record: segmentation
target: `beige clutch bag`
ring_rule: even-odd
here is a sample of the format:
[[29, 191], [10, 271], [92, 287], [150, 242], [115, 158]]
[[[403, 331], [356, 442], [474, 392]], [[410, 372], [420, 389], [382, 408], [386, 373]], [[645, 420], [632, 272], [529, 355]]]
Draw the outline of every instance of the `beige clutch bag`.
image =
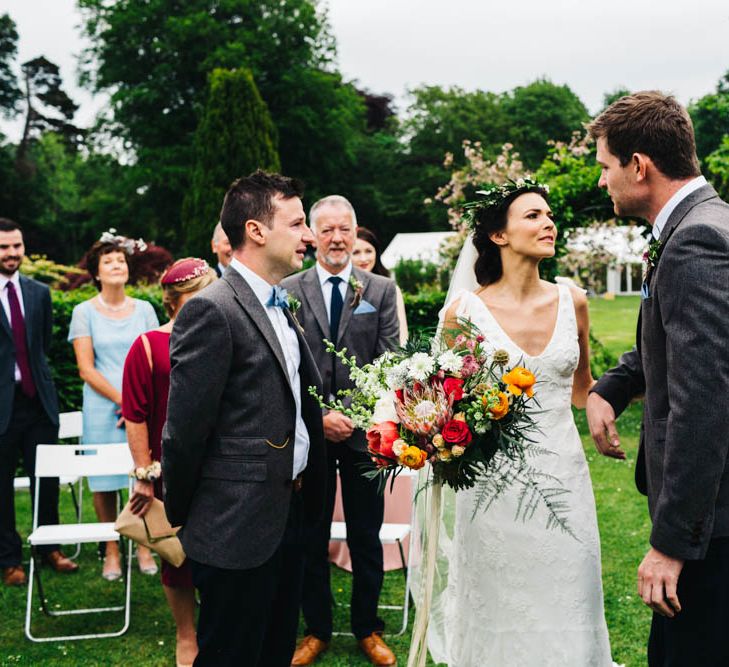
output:
[[147, 512], [143, 517], [133, 514], [128, 503], [119, 515], [114, 526], [116, 531], [138, 543], [153, 550], [162, 558], [174, 566], [179, 567], [184, 561], [186, 557], [180, 541], [176, 536], [179, 528], [173, 528], [167, 519], [163, 503], [155, 498], [152, 502]]

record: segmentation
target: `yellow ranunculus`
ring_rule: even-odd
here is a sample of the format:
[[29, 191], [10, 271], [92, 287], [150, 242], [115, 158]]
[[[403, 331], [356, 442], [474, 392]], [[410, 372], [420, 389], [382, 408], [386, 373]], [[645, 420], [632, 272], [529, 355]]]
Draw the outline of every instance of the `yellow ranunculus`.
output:
[[[500, 402], [496, 405], [487, 408], [494, 420], [500, 420], [509, 412], [509, 400], [507, 394], [503, 392], [498, 392], [497, 397]], [[486, 395], [484, 398], [484, 403], [488, 403]]]
[[412, 445], [405, 448], [400, 455], [399, 458], [400, 463], [405, 466], [412, 469], [417, 470], [423, 467], [427, 458], [427, 452], [414, 445]]
[[525, 392], [528, 397], [532, 397], [534, 392], [533, 387], [536, 382], [534, 374], [525, 368], [517, 366], [502, 377], [502, 381], [507, 385], [507, 389], [512, 395], [519, 396]]

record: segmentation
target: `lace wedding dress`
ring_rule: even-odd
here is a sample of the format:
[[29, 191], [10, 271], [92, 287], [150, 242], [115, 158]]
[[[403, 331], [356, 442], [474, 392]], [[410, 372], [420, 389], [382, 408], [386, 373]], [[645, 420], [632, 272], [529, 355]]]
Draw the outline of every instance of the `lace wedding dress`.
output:
[[546, 529], [547, 514], [542, 506], [529, 521], [516, 520], [518, 489], [507, 490], [487, 511], [474, 513], [477, 489], [455, 493], [455, 515], [447, 560], [447, 584], [434, 601], [428, 635], [428, 647], [434, 660], [455, 667], [611, 667], [612, 663], [603, 606], [599, 536], [594, 498], [587, 463], [571, 411], [572, 378], [580, 357], [574, 304], [568, 287], [559, 285], [558, 315], [552, 338], [541, 354], [530, 357], [511, 341], [481, 299], [470, 291], [460, 291], [457, 315], [471, 320], [481, 331], [491, 346], [508, 350], [512, 364], [520, 362], [538, 376], [535, 392], [541, 408], [535, 418], [541, 431], [533, 436], [539, 446], [551, 452], [530, 458], [531, 466], [558, 478], [570, 492], [563, 497], [568, 506], [567, 521], [576, 538], [557, 529]]

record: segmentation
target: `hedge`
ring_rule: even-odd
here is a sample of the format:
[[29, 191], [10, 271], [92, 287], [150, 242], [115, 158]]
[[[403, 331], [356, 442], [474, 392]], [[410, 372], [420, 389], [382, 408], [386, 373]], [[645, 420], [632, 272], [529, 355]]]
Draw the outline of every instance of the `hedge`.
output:
[[[53, 377], [58, 391], [61, 411], [80, 410], [82, 401], [82, 382], [79, 377], [72, 345], [66, 341], [73, 307], [98, 293], [91, 285], [74, 290], [68, 291], [51, 290], [54, 314], [53, 337], [49, 358]], [[410, 335], [430, 335], [434, 332], [438, 319], [438, 314], [444, 304], [446, 293], [438, 290], [429, 290], [415, 294], [403, 293]], [[615, 363], [615, 359], [591, 332], [590, 336], [591, 352], [591, 363], [593, 376], [597, 378]], [[149, 301], [154, 307], [160, 322], [168, 321], [162, 303], [161, 289], [157, 286], [137, 286], [127, 288], [127, 295]]]

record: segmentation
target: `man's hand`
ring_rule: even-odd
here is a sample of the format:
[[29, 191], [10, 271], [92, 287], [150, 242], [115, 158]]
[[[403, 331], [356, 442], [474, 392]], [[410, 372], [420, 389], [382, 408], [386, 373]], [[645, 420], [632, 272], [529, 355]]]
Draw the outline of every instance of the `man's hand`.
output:
[[136, 480], [134, 484], [134, 489], [130, 501], [130, 509], [135, 515], [144, 516], [147, 512], [154, 498], [154, 486], [152, 482], [141, 480]]
[[323, 425], [325, 438], [329, 441], [334, 442], [342, 442], [352, 435], [354, 428], [352, 421], [347, 417], [341, 413], [334, 411], [329, 411], [323, 418]]
[[672, 618], [682, 610], [677, 595], [677, 585], [684, 561], [666, 555], [652, 547], [646, 555], [638, 569], [638, 594], [648, 606], [661, 615]]
[[589, 429], [597, 450], [603, 455], [619, 459], [626, 459], [625, 452], [621, 449], [619, 436], [615, 424], [615, 414], [611, 405], [596, 392], [592, 392], [587, 397], [586, 412]]

